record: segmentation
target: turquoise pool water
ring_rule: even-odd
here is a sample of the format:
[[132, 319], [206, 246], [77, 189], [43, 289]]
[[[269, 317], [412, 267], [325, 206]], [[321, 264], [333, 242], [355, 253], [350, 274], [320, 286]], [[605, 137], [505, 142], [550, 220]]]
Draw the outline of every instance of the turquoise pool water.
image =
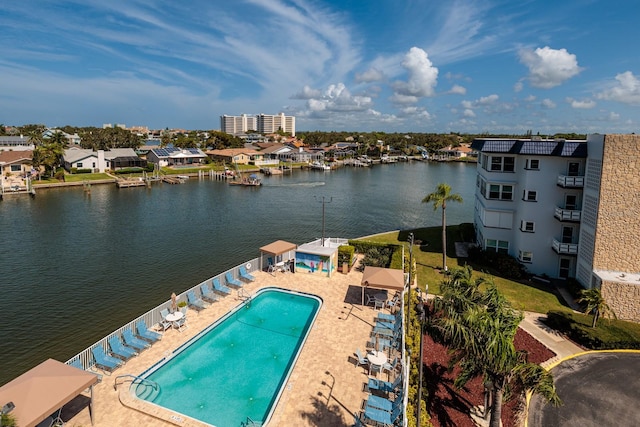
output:
[[140, 398], [218, 427], [238, 427], [249, 418], [254, 421], [266, 422], [270, 417], [321, 305], [321, 300], [316, 297], [277, 289], [267, 289], [259, 292], [249, 301], [242, 304], [176, 351], [174, 356], [152, 368], [141, 376], [158, 384], [158, 390], [138, 384], [132, 385], [132, 391]]

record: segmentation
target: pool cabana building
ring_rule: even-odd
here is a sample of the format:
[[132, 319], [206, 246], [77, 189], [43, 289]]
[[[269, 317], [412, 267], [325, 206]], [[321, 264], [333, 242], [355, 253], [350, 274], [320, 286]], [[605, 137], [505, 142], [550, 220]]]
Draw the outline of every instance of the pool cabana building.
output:
[[333, 243], [322, 245], [320, 239], [316, 241], [299, 246], [296, 251], [296, 271], [326, 274], [329, 278], [335, 270], [338, 263], [338, 248], [341, 243]]

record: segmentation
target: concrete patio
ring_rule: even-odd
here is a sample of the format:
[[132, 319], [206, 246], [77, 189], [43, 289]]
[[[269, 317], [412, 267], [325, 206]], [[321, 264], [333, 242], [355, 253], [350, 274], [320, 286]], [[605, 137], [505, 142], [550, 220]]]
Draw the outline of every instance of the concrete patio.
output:
[[[271, 286], [302, 291], [320, 296], [323, 300], [323, 305], [295, 366], [270, 422], [269, 426], [351, 426], [353, 422], [353, 413], [359, 411], [364, 400], [368, 396], [363, 387], [368, 378], [366, 368], [354, 366], [354, 353], [357, 348], [365, 350], [377, 312], [371, 307], [361, 307], [360, 302], [360, 284], [363, 274], [352, 269], [348, 274], [336, 273], [330, 278], [318, 273], [278, 273], [254, 272], [255, 281], [244, 286], [244, 292], [251, 294], [262, 288]], [[128, 362], [109, 376], [105, 375], [101, 383], [94, 387], [94, 423], [95, 427], [121, 425], [157, 425], [202, 426], [206, 424], [130, 397], [127, 384], [121, 385], [114, 391], [114, 381], [117, 376], [126, 374], [139, 375], [241, 302], [235, 290], [232, 295], [225, 297], [199, 313], [189, 309], [188, 316], [188, 328], [182, 332], [173, 329], [165, 332], [163, 339]], [[71, 426], [91, 426], [88, 409], [77, 409], [87, 400], [80, 397], [62, 411]]]

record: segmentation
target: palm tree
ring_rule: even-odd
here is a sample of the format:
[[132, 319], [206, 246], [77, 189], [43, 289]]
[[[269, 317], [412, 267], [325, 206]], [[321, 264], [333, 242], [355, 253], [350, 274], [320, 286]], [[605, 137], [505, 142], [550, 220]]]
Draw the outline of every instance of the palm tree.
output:
[[617, 318], [615, 312], [609, 307], [601, 293], [600, 288], [593, 288], [591, 289], [585, 289], [580, 292], [580, 296], [578, 302], [586, 304], [584, 314], [593, 313], [592, 329], [596, 327], [598, 319], [602, 316], [607, 316]]
[[441, 285], [442, 297], [435, 301], [435, 312], [428, 325], [428, 331], [436, 341], [448, 346], [451, 352], [450, 367], [459, 366], [461, 370], [453, 385], [461, 388], [471, 379], [481, 376], [489, 387], [491, 410], [490, 427], [500, 427], [503, 400], [507, 400], [518, 392], [529, 391], [539, 394], [555, 405], [559, 404], [560, 400], [556, 392], [551, 373], [539, 366], [526, 361], [526, 352], [516, 351], [513, 341], [519, 324], [523, 317], [521, 312], [516, 311], [498, 290], [493, 283], [489, 283], [486, 291], [479, 290], [482, 279], [473, 279], [471, 267], [456, 269], [447, 281]]
[[435, 212], [440, 206], [442, 209], [442, 234], [443, 266], [443, 270], [447, 272], [446, 257], [446, 205], [448, 201], [463, 203], [462, 197], [458, 193], [452, 194], [451, 191], [451, 187], [445, 183], [440, 183], [434, 192], [427, 195], [422, 201], [424, 203], [433, 203]]

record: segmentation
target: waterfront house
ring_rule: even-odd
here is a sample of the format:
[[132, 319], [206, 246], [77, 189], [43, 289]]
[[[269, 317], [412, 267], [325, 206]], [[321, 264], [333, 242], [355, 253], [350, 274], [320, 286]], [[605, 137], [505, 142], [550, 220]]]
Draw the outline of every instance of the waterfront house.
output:
[[3, 178], [10, 176], [24, 176], [32, 172], [32, 163], [33, 151], [31, 150], [5, 151], [3, 149], [0, 153], [0, 174]]
[[264, 154], [255, 150], [247, 148], [231, 148], [227, 149], [206, 150], [206, 154], [215, 162], [226, 163], [231, 163], [247, 165], [252, 164], [259, 166], [261, 165], [261, 161], [264, 160]]
[[175, 147], [166, 147], [164, 148], [154, 148], [149, 150], [147, 154], [147, 160], [162, 167], [167, 166], [199, 165], [206, 162], [207, 155], [201, 150], [197, 148], [189, 148], [183, 149]]
[[107, 170], [117, 170], [132, 167], [146, 167], [146, 161], [137, 156], [135, 152], [132, 148], [116, 148], [109, 150], [100, 150], [96, 151], [89, 149], [84, 149], [73, 147], [64, 151], [63, 160], [64, 168], [69, 172], [73, 169], [88, 169], [94, 172], [104, 173]]

